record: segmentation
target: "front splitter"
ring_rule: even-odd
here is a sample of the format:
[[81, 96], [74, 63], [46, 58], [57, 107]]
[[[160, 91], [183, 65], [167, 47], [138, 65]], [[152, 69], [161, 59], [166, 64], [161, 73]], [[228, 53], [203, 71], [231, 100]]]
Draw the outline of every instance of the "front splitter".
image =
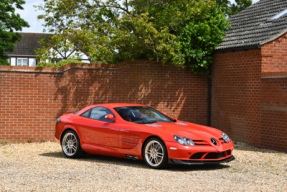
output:
[[228, 158], [222, 160], [214, 161], [203, 161], [205, 160], [199, 161], [184, 160], [174, 159], [169, 159], [169, 163], [172, 164], [177, 164], [192, 165], [197, 165], [212, 164], [218, 164], [228, 162], [235, 160], [235, 157], [233, 155]]

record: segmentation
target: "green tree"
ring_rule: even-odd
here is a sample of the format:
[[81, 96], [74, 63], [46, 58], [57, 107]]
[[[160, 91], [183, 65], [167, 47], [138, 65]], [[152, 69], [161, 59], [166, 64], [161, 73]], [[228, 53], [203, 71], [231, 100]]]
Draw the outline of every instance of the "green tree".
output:
[[22, 31], [22, 27], [29, 27], [28, 23], [21, 18], [19, 14], [15, 14], [15, 7], [18, 9], [23, 9], [22, 5], [25, 4], [25, 0], [1, 0], [0, 5], [0, 65], [8, 65], [10, 64], [6, 61], [9, 57], [5, 54], [6, 51], [11, 52], [12, 52], [14, 47], [15, 47], [15, 42], [21, 40], [21, 38], [20, 34], [15, 33], [14, 30], [18, 31]]
[[235, 0], [236, 3], [230, 4], [232, 3], [228, 0], [216, 0], [217, 4], [221, 7], [223, 12], [224, 12], [227, 17], [230, 17], [234, 15], [243, 10], [251, 5], [252, 5], [252, 0]]
[[208, 73], [208, 67], [212, 60], [212, 52], [223, 39], [225, 36], [225, 32], [230, 26], [224, 14], [221, 9], [214, 0], [199, 0], [195, 1], [191, 0], [127, 0], [120, 2], [116, 0], [60, 0], [46, 0], [44, 4], [36, 7], [46, 13], [37, 17], [45, 21], [45, 26], [49, 32], [55, 33], [51, 40], [46, 40], [41, 43], [45, 46], [37, 51], [40, 62], [45, 62], [49, 57], [52, 49], [58, 49], [63, 43], [63, 39], [67, 39], [76, 49], [80, 50], [90, 57], [91, 61], [99, 61], [103, 63], [116, 63], [128, 60], [143, 59], [156, 60], [163, 63], [168, 62], [175, 65], [188, 68], [198, 74], [204, 74]]

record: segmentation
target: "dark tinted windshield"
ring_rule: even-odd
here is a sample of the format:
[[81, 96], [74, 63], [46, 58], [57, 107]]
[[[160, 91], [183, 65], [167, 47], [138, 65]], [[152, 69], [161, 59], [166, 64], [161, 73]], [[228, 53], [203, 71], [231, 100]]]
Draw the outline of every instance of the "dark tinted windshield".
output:
[[135, 106], [137, 107], [123, 107], [115, 108], [115, 109], [118, 113], [124, 120], [136, 123], [143, 124], [149, 123], [164, 122], [173, 122], [173, 120], [161, 113], [149, 107], [139, 106]]

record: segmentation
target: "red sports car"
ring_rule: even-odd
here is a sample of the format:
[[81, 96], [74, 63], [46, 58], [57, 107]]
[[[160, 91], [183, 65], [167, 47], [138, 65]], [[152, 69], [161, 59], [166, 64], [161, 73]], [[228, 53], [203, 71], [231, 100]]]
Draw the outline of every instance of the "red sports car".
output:
[[188, 165], [209, 164], [216, 164], [231, 161], [235, 159], [232, 153], [234, 144], [226, 134], [219, 130], [212, 128], [191, 123], [180, 121], [169, 117], [165, 114], [145, 105], [135, 104], [112, 103], [110, 104], [102, 104], [90, 106], [74, 113], [66, 113], [57, 120], [55, 136], [60, 143], [64, 154], [68, 157], [72, 158], [79, 157], [85, 153], [97, 154], [132, 159], [140, 159], [145, 161], [147, 165], [153, 168], [162, 168], [169, 164], [184, 164]]

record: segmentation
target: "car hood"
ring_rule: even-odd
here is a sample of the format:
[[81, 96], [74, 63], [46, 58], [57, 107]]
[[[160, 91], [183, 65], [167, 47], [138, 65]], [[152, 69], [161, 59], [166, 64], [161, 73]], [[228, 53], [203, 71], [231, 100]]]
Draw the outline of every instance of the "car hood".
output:
[[146, 124], [144, 125], [150, 127], [156, 132], [161, 132], [161, 135], [165, 137], [164, 139], [167, 141], [174, 141], [173, 136], [177, 135], [181, 137], [187, 137], [191, 139], [192, 140], [204, 140], [209, 142], [211, 138], [216, 138], [217, 140], [222, 137], [221, 136], [222, 131], [219, 130], [214, 128], [209, 127], [191, 123], [180, 121], [169, 123], [163, 122], [151, 124]]

